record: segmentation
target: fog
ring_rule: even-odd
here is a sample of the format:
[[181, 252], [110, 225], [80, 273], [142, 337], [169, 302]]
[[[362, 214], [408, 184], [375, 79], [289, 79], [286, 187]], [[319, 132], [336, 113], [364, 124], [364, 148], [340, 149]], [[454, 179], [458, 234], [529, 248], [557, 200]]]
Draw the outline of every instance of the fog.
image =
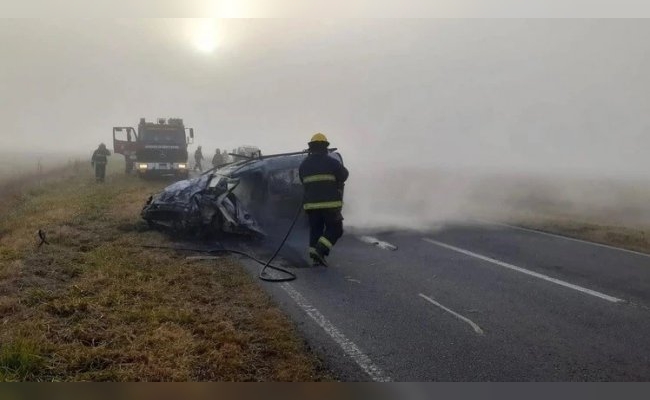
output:
[[[256, 144], [266, 153], [302, 150], [313, 132], [323, 131], [342, 154], [352, 176], [346, 192], [351, 221], [360, 225], [412, 223], [460, 217], [491, 192], [497, 206], [526, 179], [601, 179], [608, 182], [643, 180], [649, 168], [650, 128], [650, 55], [646, 41], [650, 34], [650, 22], [644, 20], [294, 19], [160, 20], [38, 19], [0, 21], [0, 89], [0, 116], [3, 122], [0, 145], [3, 151], [26, 152], [90, 153], [102, 141], [112, 148], [111, 127], [137, 124], [139, 118], [180, 117], [195, 130], [197, 145], [202, 145], [207, 158], [217, 147], [230, 149], [243, 144]], [[566, 200], [572, 208], [625, 205], [628, 200], [606, 189], [581, 191], [572, 180], [565, 186], [550, 189], [560, 203]]]

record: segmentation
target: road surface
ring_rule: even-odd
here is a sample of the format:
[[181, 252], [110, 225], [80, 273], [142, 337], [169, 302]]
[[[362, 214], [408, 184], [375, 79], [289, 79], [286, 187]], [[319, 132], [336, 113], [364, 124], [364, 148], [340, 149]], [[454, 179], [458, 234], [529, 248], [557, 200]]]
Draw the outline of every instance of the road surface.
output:
[[[650, 256], [508, 226], [478, 224], [450, 226], [438, 231], [426, 232], [401, 231], [360, 235], [348, 234], [337, 244], [328, 268], [295, 268], [298, 279], [289, 283], [261, 283], [264, 287], [293, 319], [308, 343], [343, 380], [370, 381], [650, 381]], [[304, 232], [296, 231], [290, 242], [290, 248], [300, 247]], [[247, 264], [252, 273], [257, 273], [258, 265]]]

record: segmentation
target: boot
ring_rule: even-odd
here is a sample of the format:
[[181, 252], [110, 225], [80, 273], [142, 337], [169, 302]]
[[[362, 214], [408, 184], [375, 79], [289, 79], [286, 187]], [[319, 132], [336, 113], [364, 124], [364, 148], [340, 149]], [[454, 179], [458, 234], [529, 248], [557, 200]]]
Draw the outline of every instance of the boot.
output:
[[328, 267], [327, 263], [325, 259], [325, 256], [321, 254], [318, 250], [312, 248], [311, 250], [310, 248], [310, 258], [312, 259], [313, 265], [314, 266], [323, 266]]

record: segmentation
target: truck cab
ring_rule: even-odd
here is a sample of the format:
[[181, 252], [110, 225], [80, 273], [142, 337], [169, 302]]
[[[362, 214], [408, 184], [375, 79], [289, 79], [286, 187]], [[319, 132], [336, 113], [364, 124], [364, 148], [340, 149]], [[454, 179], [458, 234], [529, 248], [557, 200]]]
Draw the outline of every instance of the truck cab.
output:
[[189, 175], [187, 146], [193, 142], [194, 134], [192, 128], [185, 128], [181, 118], [159, 118], [154, 122], [147, 122], [145, 118], [141, 118], [137, 130], [132, 127], [113, 127], [114, 149], [115, 153], [124, 155], [126, 163], [126, 173], [136, 172], [141, 177], [155, 176], [174, 177], [185, 180]]

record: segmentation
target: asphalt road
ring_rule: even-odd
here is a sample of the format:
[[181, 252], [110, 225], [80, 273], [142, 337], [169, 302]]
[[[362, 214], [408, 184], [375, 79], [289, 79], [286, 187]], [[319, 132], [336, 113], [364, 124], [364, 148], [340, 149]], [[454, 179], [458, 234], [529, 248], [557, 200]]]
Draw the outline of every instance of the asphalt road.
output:
[[[289, 283], [260, 283], [293, 319], [308, 343], [343, 380], [370, 381], [650, 381], [650, 256], [505, 226], [476, 225], [472, 226], [452, 226], [433, 232], [400, 231], [370, 234], [381, 243], [349, 233], [337, 244], [328, 268], [295, 268], [298, 279]], [[303, 247], [303, 230], [295, 232], [284, 255], [287, 264], [302, 265], [293, 250]], [[248, 264], [251, 272], [257, 274], [258, 265]]]

